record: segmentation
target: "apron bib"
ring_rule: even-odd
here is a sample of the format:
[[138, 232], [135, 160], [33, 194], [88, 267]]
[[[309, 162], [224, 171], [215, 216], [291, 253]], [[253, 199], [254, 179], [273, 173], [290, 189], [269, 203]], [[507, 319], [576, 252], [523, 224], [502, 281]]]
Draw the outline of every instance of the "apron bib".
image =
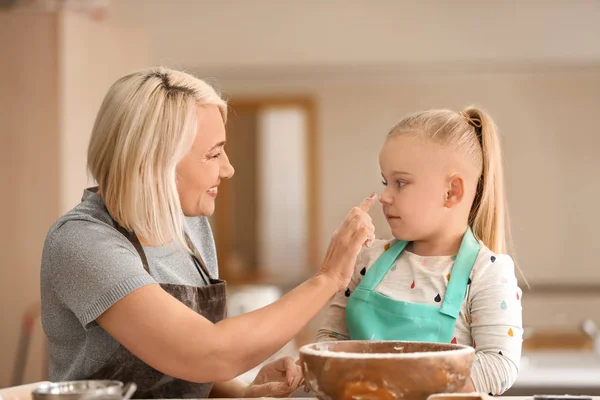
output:
[[[214, 383], [193, 383], [166, 375], [149, 366], [130, 352], [125, 347], [121, 346], [101, 369], [86, 379], [97, 379], [118, 380], [126, 383], [133, 382], [137, 385], [137, 390], [134, 394], [133, 398], [154, 399], [166, 399], [207, 398]], [[199, 254], [192, 242], [186, 234], [187, 243], [194, 252], [193, 258], [199, 273], [207, 285], [198, 287], [185, 285], [165, 284], [160, 284], [161, 288], [191, 309], [214, 323], [218, 322], [225, 318], [226, 310], [226, 285], [224, 281], [212, 279]], [[115, 226], [133, 245], [141, 257], [145, 269], [149, 274], [149, 266], [142, 246], [135, 234], [127, 231], [115, 222]]]
[[399, 241], [382, 254], [365, 275], [348, 301], [346, 311], [346, 322], [352, 340], [384, 340], [451, 343], [456, 323], [467, 289], [470, 274], [477, 257], [480, 246], [469, 227], [464, 236], [452, 270], [445, 297], [441, 306], [437, 306], [396, 300], [380, 293], [375, 290], [409, 242]]

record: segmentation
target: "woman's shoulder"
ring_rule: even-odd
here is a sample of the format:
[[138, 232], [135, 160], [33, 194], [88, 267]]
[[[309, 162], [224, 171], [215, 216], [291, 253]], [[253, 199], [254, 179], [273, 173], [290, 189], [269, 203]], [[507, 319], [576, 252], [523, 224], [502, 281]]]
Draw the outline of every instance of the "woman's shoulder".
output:
[[48, 261], [49, 257], [67, 258], [76, 255], [88, 254], [93, 251], [102, 252], [112, 249], [126, 248], [135, 254], [135, 249], [126, 238], [116, 228], [112, 219], [100, 197], [86, 190], [81, 202], [55, 221], [48, 230], [44, 243], [44, 261]]
[[100, 196], [86, 189], [82, 197], [81, 202], [56, 220], [49, 229], [48, 236], [63, 236], [61, 235], [92, 233], [87, 231], [105, 230], [117, 232], [113, 221]]

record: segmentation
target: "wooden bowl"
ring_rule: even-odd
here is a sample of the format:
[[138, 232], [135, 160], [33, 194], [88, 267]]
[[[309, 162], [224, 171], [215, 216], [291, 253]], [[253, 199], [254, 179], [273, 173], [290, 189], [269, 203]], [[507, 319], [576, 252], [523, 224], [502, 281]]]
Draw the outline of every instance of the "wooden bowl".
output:
[[328, 400], [361, 400], [380, 399], [425, 400], [429, 395], [440, 393], [455, 393], [461, 391], [469, 378], [474, 358], [474, 351], [472, 347], [453, 344], [394, 341], [336, 341], [305, 345], [300, 350], [300, 359], [306, 382], [319, 399]]

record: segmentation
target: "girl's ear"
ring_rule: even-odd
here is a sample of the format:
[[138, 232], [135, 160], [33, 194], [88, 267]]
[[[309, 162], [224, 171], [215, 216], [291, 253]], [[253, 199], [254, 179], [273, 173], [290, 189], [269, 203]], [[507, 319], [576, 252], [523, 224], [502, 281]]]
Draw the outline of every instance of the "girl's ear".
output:
[[448, 187], [445, 198], [444, 206], [448, 208], [452, 208], [460, 204], [464, 197], [464, 179], [459, 175], [455, 175], [451, 177], [448, 183]]

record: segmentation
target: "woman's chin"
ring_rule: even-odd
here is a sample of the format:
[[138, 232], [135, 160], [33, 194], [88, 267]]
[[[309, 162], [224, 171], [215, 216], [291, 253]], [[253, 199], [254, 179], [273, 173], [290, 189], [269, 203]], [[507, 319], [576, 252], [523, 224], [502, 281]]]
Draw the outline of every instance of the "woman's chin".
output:
[[209, 217], [213, 215], [215, 211], [216, 205], [215, 201], [216, 199], [214, 197], [205, 195], [200, 204], [197, 217], [198, 216], [204, 216]]
[[215, 203], [214, 199], [210, 198], [211, 199], [202, 199], [196, 207], [192, 207], [184, 208], [183, 212], [186, 217], [199, 217], [204, 216], [209, 217], [214, 214], [215, 210]]

